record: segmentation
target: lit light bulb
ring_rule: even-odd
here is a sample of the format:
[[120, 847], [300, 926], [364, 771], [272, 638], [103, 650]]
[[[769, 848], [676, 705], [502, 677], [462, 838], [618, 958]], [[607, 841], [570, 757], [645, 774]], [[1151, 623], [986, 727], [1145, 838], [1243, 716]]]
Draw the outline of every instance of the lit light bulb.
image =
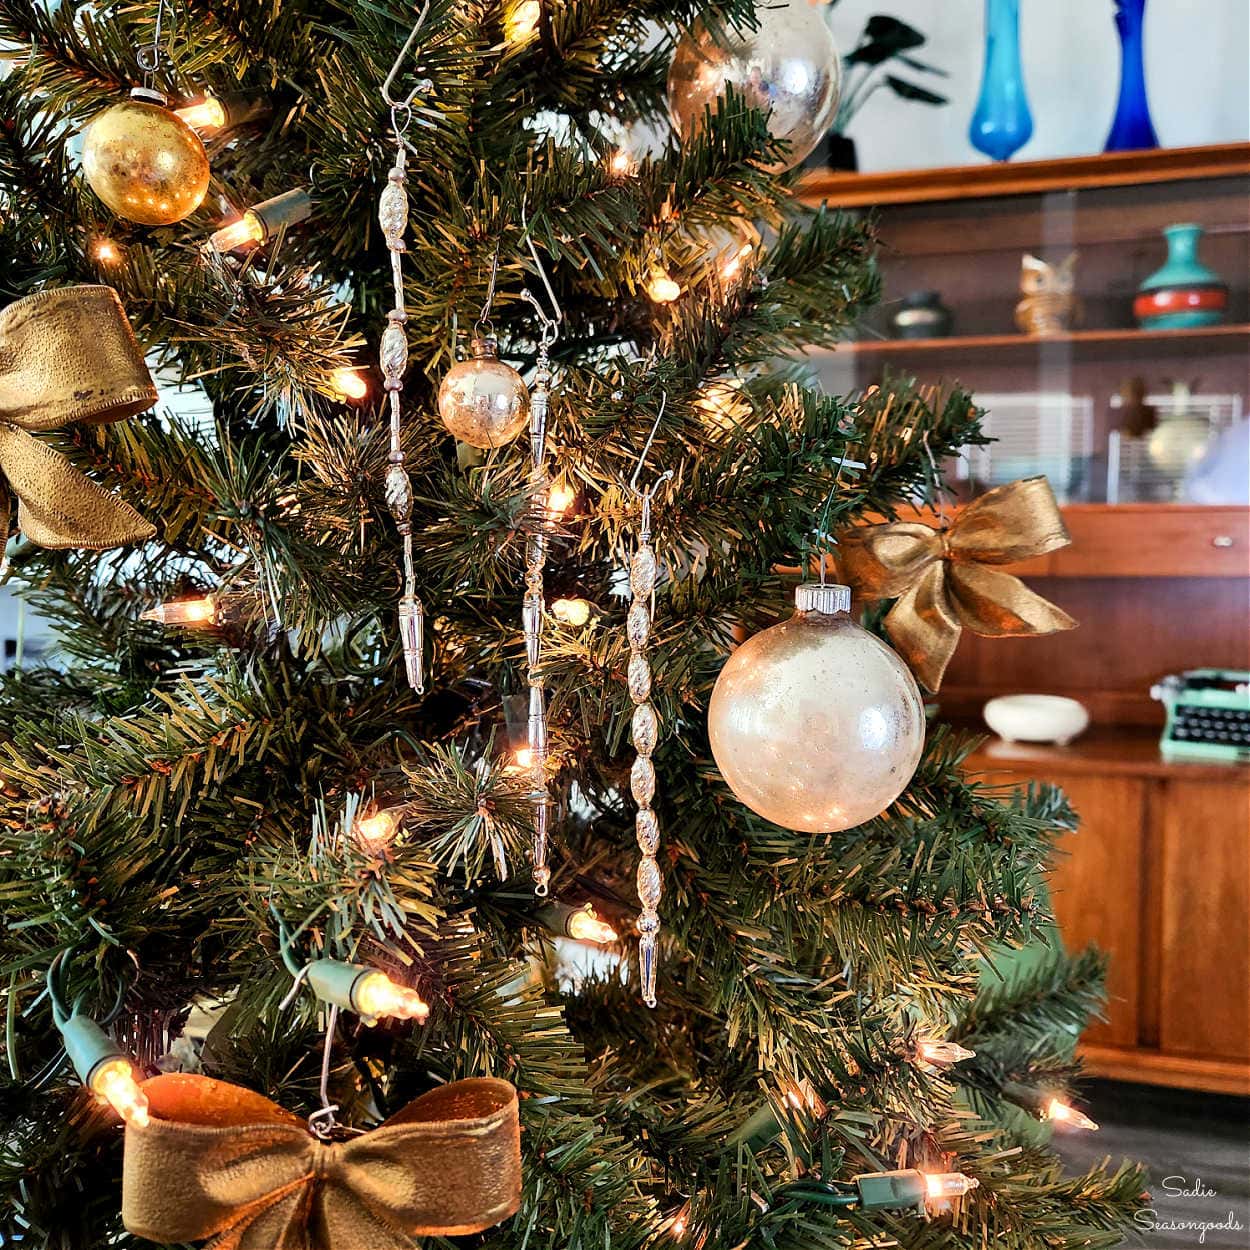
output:
[[634, 160], [624, 148], [617, 148], [608, 160], [608, 168], [611, 175], [622, 178], [632, 175], [636, 167]]
[[356, 369], [348, 367], [340, 367], [333, 370], [330, 380], [330, 385], [336, 395], [345, 400], [359, 400], [368, 396], [369, 388], [367, 379]]
[[583, 626], [589, 621], [591, 613], [591, 604], [583, 598], [560, 598], [553, 601], [551, 605], [551, 614], [558, 620], [577, 629]]
[[217, 624], [218, 607], [216, 598], [211, 595], [202, 597], [161, 603], [140, 613], [140, 620], [152, 621], [169, 626], [213, 626]]
[[925, 1173], [926, 1198], [930, 1201], [939, 1202], [962, 1196], [979, 1186], [979, 1180], [957, 1172], [955, 1173]]
[[220, 228], [209, 237], [209, 244], [215, 251], [222, 254], [251, 247], [266, 241], [266, 230], [263, 222], [255, 212], [248, 210], [239, 219]]
[[550, 489], [547, 500], [547, 510], [553, 516], [561, 516], [571, 507], [576, 497], [576, 492], [567, 482], [557, 481]]
[[221, 101], [209, 93], [204, 99], [175, 110], [175, 114], [194, 130], [215, 130], [225, 125], [227, 120], [227, 112]]
[[398, 812], [392, 809], [380, 809], [366, 816], [357, 817], [353, 823], [352, 832], [355, 839], [365, 850], [375, 854], [386, 851], [390, 847], [401, 822], [401, 818]]
[[742, 384], [738, 379], [728, 378], [707, 384], [693, 404], [704, 416], [708, 425], [717, 429], [728, 429], [740, 423], [751, 410], [749, 401], [741, 394]]
[[682, 294], [682, 287], [668, 274], [662, 270], [657, 269], [653, 272], [646, 285], [646, 293], [653, 302], [661, 304], [672, 302]]
[[429, 1007], [413, 989], [397, 984], [379, 969], [362, 974], [352, 986], [351, 997], [353, 1007], [366, 1023], [371, 1023], [382, 1017], [390, 1017], [400, 1019], [414, 1019], [423, 1023], [429, 1015]]
[[532, 766], [533, 760], [533, 752], [528, 746], [519, 748], [514, 752], [514, 759], [516, 768], [522, 770], [527, 770]]
[[541, 15], [541, 7], [540, 0], [523, 0], [511, 10], [505, 21], [505, 34], [509, 43], [518, 44], [526, 42], [536, 34]]
[[93, 1093], [109, 1104], [126, 1123], [144, 1127], [149, 1123], [149, 1104], [146, 1096], [135, 1079], [133, 1068], [129, 1060], [123, 1056], [117, 1056], [100, 1062], [91, 1073], [88, 1084]]
[[687, 1202], [673, 1215], [668, 1224], [668, 1234], [675, 1240], [682, 1240], [689, 1228], [690, 1214], [690, 1206]]
[[99, 237], [92, 242], [90, 252], [93, 259], [98, 263], [105, 265], [115, 265], [120, 263], [123, 259], [122, 251], [113, 240], [105, 237]]
[[917, 1045], [917, 1055], [923, 1063], [941, 1066], [952, 1065], [975, 1057], [975, 1052], [954, 1042], [946, 1041], [924, 1040]]
[[803, 1109], [813, 1113], [817, 1116], [823, 1116], [828, 1108], [807, 1078], [803, 1078], [797, 1081], [786, 1080], [782, 1086], [784, 1102], [791, 1108], [795, 1110]]
[[744, 262], [752, 251], [752, 246], [749, 242], [742, 244], [737, 251], [721, 263], [720, 272], [722, 280], [730, 281], [740, 274]]
[[1052, 1097], [1046, 1105], [1043, 1114], [1043, 1119], [1058, 1123], [1068, 1124], [1072, 1127], [1088, 1131], [1095, 1131], [1099, 1128], [1098, 1124], [1083, 1113], [1057, 1098]]
[[576, 911], [570, 916], [567, 925], [568, 935], [575, 940], [606, 945], [614, 943], [618, 940], [618, 935], [612, 927], [597, 916], [588, 904], [584, 909]]

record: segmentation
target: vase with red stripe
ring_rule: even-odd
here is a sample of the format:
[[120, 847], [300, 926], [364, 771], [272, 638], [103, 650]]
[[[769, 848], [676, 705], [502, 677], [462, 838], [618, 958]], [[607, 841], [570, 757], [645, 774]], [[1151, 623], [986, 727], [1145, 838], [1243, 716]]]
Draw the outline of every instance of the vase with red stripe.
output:
[[1198, 259], [1198, 248], [1203, 232], [1201, 225], [1185, 223], [1167, 226], [1163, 231], [1168, 247], [1167, 263], [1141, 284], [1134, 303], [1134, 314], [1139, 325], [1145, 329], [1178, 329], [1199, 327], [1218, 323], [1224, 319], [1228, 302], [1228, 289], [1216, 273]]

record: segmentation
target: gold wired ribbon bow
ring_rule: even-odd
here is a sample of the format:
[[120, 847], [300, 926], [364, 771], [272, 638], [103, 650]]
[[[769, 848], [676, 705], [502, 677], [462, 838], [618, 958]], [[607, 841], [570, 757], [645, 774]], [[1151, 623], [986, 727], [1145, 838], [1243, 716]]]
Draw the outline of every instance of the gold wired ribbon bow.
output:
[[964, 626], [983, 636], [1035, 636], [1074, 628], [1078, 623], [1060, 608], [1029, 589], [1019, 578], [993, 567], [1039, 557], [1071, 542], [1046, 477], [1032, 477], [994, 488], [962, 509], [948, 528], [939, 531], [919, 522], [895, 522], [854, 528], [839, 536], [837, 552], [840, 575], [859, 595], [871, 599], [896, 599], [883, 622], [892, 642], [922, 684], [936, 693]]
[[18, 496], [18, 525], [29, 540], [43, 547], [102, 549], [142, 541], [154, 535], [155, 528], [128, 504], [86, 477], [61, 454], [33, 436], [76, 422], [102, 423], [122, 420], [152, 407], [158, 395], [117, 293], [108, 286], [82, 285], [34, 293], [0, 310], [0, 551], [8, 537], [12, 495]]
[[521, 1170], [517, 1092], [506, 1080], [473, 1077], [424, 1093], [376, 1129], [344, 1140], [322, 1141], [311, 1133], [305, 1121], [261, 1095], [232, 1084], [192, 1074], [164, 1074], [143, 1082], [151, 1119], [143, 1127], [130, 1122], [125, 1129], [122, 1205], [123, 1223], [130, 1232], [162, 1243], [179, 1243], [212, 1237], [211, 1250], [411, 1250], [414, 1235], [455, 1236], [480, 1232], [513, 1214], [520, 1204]]

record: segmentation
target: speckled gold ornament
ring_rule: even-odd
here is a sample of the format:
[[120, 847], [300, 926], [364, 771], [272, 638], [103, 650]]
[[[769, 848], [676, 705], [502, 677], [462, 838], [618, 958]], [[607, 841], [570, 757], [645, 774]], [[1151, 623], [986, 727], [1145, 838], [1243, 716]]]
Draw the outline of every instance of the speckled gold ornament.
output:
[[524, 381], [514, 369], [499, 360], [494, 337], [483, 336], [473, 339], [471, 359], [457, 363], [449, 370], [439, 389], [438, 404], [440, 415], [447, 428], [457, 439], [474, 447], [484, 449], [501, 446], [511, 441], [525, 429], [529, 416], [529, 394]]
[[82, 158], [84, 174], [94, 193], [115, 213], [144, 226], [170, 225], [184, 219], [201, 204], [209, 184], [209, 163], [203, 144], [195, 132], [171, 111], [151, 98], [131, 98], [112, 105], [94, 118], [85, 132]]
[[710, 744], [719, 770], [739, 800], [761, 816], [785, 828], [812, 833], [838, 831], [856, 826], [881, 813], [903, 792], [920, 761], [926, 735], [923, 702], [914, 677], [895, 651], [850, 619], [850, 591], [844, 586], [807, 584], [797, 588], [795, 616], [752, 637], [732, 654], [716, 681], [708, 712]]

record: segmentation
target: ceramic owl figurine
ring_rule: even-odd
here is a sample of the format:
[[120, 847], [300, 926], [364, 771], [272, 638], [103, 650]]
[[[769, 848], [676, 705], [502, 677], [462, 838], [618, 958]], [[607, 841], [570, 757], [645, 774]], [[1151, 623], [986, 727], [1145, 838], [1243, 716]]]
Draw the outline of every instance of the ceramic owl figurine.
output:
[[1030, 254], [1023, 255], [1020, 288], [1023, 297], [1015, 309], [1016, 324], [1023, 333], [1035, 336], [1056, 335], [1070, 329], [1080, 316], [1080, 302], [1075, 294], [1075, 267], [1078, 254], [1074, 252], [1058, 266], [1052, 265]]

